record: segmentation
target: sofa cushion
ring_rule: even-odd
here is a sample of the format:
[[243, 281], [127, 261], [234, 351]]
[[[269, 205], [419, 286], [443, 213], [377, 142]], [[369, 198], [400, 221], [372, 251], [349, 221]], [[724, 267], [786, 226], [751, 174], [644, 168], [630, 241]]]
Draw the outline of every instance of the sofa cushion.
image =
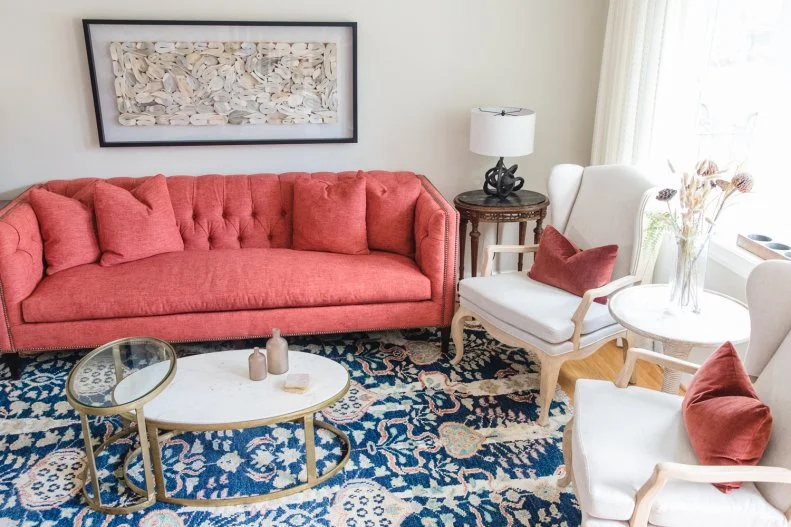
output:
[[168, 252], [183, 251], [184, 245], [175, 218], [165, 178], [162, 174], [146, 179], [131, 192], [104, 182], [96, 182], [94, 202], [99, 239], [102, 252], [101, 265], [109, 266], [132, 261]]
[[369, 249], [393, 252], [412, 257], [415, 252], [414, 221], [416, 205], [422, 186], [419, 179], [412, 172], [397, 172], [374, 171], [366, 173], [366, 224]]
[[[521, 273], [503, 273], [495, 276], [469, 278], [461, 281], [459, 286], [460, 296], [507, 323], [550, 343], [556, 344], [570, 340], [575, 330], [571, 319], [581, 301], [579, 297], [563, 290], [538, 282]], [[583, 322], [582, 334], [591, 333], [616, 323], [605, 306], [593, 303], [590, 307]]]
[[304, 177], [298, 178], [294, 184], [293, 248], [297, 250], [320, 251], [354, 255], [369, 254], [366, 227], [366, 180], [362, 175], [357, 176], [329, 181], [318, 178]]
[[419, 301], [430, 299], [430, 282], [411, 259], [390, 253], [376, 252], [366, 255], [345, 255], [316, 252], [302, 252], [286, 249], [233, 249], [225, 250], [174, 252], [111, 267], [93, 264], [72, 268], [45, 278], [22, 306], [25, 322], [49, 322], [202, 312]]
[[[295, 180], [307, 177], [330, 181], [363, 175], [366, 180], [367, 190], [366, 219], [374, 228], [367, 232], [369, 250], [385, 250], [411, 256], [415, 250], [415, 233], [414, 216], [423, 185], [419, 176], [411, 172], [368, 171], [339, 172], [232, 175], [170, 176], [166, 178], [169, 192], [177, 223], [186, 249], [271, 248], [292, 248], [293, 188]], [[43, 185], [48, 190], [69, 197], [76, 197], [84, 188], [95, 185], [97, 178], [81, 178], [72, 180], [52, 180]], [[130, 191], [142, 184], [147, 178], [108, 178], [106, 182]]]
[[[730, 342], [726, 342], [704, 362], [688, 385], [683, 404], [683, 417], [690, 442], [700, 463], [706, 465], [756, 465], [762, 458], [772, 432], [772, 413], [769, 407], [761, 402], [734, 347]], [[740, 488], [741, 482], [735, 481], [713, 485], [725, 493]]]
[[44, 244], [44, 256], [47, 263], [46, 271], [48, 275], [76, 266], [96, 262], [101, 254], [96, 231], [93, 208], [79, 199], [88, 200], [92, 205], [93, 197], [93, 186], [85, 186], [79, 195], [71, 198], [38, 188], [32, 189], [29, 196], [30, 202], [38, 220]]
[[[575, 389], [575, 413], [572, 438], [572, 463], [578, 499], [582, 509], [592, 516], [600, 519], [628, 521], [634, 510], [636, 492], [649, 480], [657, 462], [672, 462], [697, 465], [696, 460], [684, 428], [681, 412], [682, 397], [638, 387], [618, 388], [610, 381], [578, 380]], [[657, 496], [649, 517], [650, 524], [663, 527], [697, 527], [701, 526], [734, 527], [762, 526], [767, 527], [788, 527], [784, 515], [768, 503], [752, 483], [746, 483], [739, 489], [725, 495], [710, 484], [670, 480]]]

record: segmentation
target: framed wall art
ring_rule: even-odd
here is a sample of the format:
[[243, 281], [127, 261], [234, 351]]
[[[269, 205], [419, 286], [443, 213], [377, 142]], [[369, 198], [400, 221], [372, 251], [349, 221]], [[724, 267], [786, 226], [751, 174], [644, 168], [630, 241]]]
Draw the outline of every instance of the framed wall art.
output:
[[326, 143], [357, 143], [356, 44], [356, 22], [265, 22], [138, 20], [83, 20], [83, 25], [99, 139], [101, 147], [254, 144]]

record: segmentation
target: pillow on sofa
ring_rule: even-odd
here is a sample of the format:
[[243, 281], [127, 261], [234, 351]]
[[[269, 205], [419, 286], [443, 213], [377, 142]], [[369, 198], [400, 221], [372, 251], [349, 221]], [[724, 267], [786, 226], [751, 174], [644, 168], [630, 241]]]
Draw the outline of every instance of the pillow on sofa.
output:
[[366, 226], [366, 179], [360, 175], [349, 178], [342, 178], [331, 182], [316, 178], [302, 177], [295, 180], [293, 198], [293, 249], [319, 251], [356, 255], [369, 254]]
[[184, 247], [176, 221], [165, 178], [161, 174], [145, 180], [131, 192], [119, 187], [103, 182], [97, 182], [95, 189], [95, 211], [100, 245], [102, 252], [101, 265], [108, 266], [136, 260], [163, 253], [182, 251]]
[[[47, 264], [46, 273], [50, 275], [77, 266], [96, 262], [101, 254], [97, 237], [93, 210], [83, 202], [79, 196], [68, 197], [36, 187], [29, 193], [29, 201], [38, 219], [44, 246], [44, 256]], [[90, 201], [88, 194], [93, 192], [93, 185], [85, 187], [83, 199]]]
[[368, 171], [366, 179], [366, 224], [368, 244], [369, 249], [392, 252], [414, 258], [415, 250], [414, 222], [416, 206], [422, 187], [421, 182], [415, 174], [410, 172], [402, 172]]
[[[611, 280], [618, 249], [618, 245], [609, 245], [583, 250], [578, 247], [550, 225], [545, 230], [542, 235], [533, 265], [528, 274], [533, 280], [547, 284], [569, 292], [581, 297], [588, 290], [603, 286]], [[606, 303], [606, 297], [594, 299], [600, 303]]]
[[[699, 462], [706, 465], [757, 465], [763, 455], [770, 439], [772, 427], [771, 409], [760, 401], [734, 347], [730, 342], [726, 342], [704, 362], [689, 384], [682, 405], [683, 418], [690, 442]], [[714, 484], [718, 489], [726, 493], [741, 487], [741, 482]]]

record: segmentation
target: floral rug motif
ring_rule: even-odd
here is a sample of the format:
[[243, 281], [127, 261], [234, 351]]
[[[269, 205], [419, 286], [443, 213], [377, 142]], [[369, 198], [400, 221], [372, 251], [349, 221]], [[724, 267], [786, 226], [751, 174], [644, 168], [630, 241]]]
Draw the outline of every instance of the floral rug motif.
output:
[[[466, 330], [466, 354], [458, 367], [440, 353], [438, 332], [426, 330], [290, 338], [289, 345], [336, 360], [350, 371], [351, 387], [346, 397], [316, 416], [346, 432], [352, 444], [350, 460], [338, 474], [310, 490], [258, 504], [221, 507], [183, 507], [158, 503], [143, 511], [125, 516], [106, 516], [88, 508], [81, 494], [85, 464], [79, 417], [66, 400], [63, 390], [68, 372], [85, 352], [60, 352], [23, 360], [23, 379], [13, 382], [7, 369], [0, 370], [0, 527], [41, 525], [51, 527], [221, 527], [243, 525], [296, 527], [309, 526], [358, 527], [535, 526], [577, 527], [581, 515], [571, 489], [558, 489], [555, 482], [564, 472], [561, 447], [562, 431], [572, 414], [567, 396], [558, 388], [547, 427], [537, 426], [539, 367], [526, 352], [497, 343], [480, 330]], [[237, 431], [183, 433], [170, 439], [162, 448], [168, 492], [176, 496], [212, 498], [253, 494], [287, 487], [304, 479], [304, 435], [300, 426], [290, 424]], [[103, 503], [131, 503], [138, 498], [118, 484], [122, 461], [136, 440], [134, 435], [115, 444], [98, 457]], [[329, 470], [341, 457], [340, 443], [320, 428], [316, 440], [319, 473]], [[262, 339], [176, 345], [179, 355], [263, 346]], [[121, 429], [120, 418], [91, 418], [93, 438], [106, 438]], [[139, 459], [130, 465], [129, 479], [142, 485], [142, 469]]]

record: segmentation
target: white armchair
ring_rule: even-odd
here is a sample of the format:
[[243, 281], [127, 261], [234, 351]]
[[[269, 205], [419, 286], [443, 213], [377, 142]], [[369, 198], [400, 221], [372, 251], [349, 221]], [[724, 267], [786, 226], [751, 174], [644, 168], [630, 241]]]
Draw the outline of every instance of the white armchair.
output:
[[[788, 380], [791, 361], [791, 262], [772, 261], [760, 264], [749, 277], [747, 289], [753, 335], [745, 362], [748, 372], [761, 372], [754, 386], [762, 401], [771, 407], [774, 424], [770, 443], [759, 466], [698, 466], [685, 431], [681, 410], [683, 397], [627, 385], [637, 360], [644, 360], [687, 373], [695, 373], [697, 365], [650, 351], [634, 348], [628, 351], [626, 363], [616, 384], [605, 381], [579, 380], [575, 392], [575, 417], [566, 427], [563, 443], [566, 477], [558, 484], [563, 487], [573, 483], [585, 527], [687, 527], [789, 527], [791, 520], [791, 386]], [[710, 484], [744, 480], [743, 487], [726, 495]]]
[[551, 172], [548, 183], [552, 225], [582, 249], [609, 244], [618, 244], [619, 250], [611, 282], [597, 289], [586, 291], [582, 298], [562, 290], [532, 280], [524, 273], [503, 273], [492, 277], [491, 268], [495, 253], [528, 253], [537, 251], [538, 245], [491, 245], [486, 247], [484, 276], [461, 280], [459, 287], [460, 305], [453, 319], [451, 332], [456, 351], [454, 365], [462, 359], [464, 351], [463, 333], [465, 320], [475, 319], [496, 339], [505, 344], [534, 351], [540, 363], [540, 412], [538, 423], [543, 425], [547, 423], [560, 369], [564, 361], [583, 358], [593, 353], [608, 341], [626, 337], [626, 330], [615, 322], [605, 305], [592, 302], [595, 298], [608, 295], [624, 287], [637, 283], [652, 272], [655, 259], [655, 248], [647, 249], [644, 243], [643, 222], [645, 208], [655, 193], [652, 181], [632, 167], [618, 165], [586, 167], [575, 165], [557, 165]]

